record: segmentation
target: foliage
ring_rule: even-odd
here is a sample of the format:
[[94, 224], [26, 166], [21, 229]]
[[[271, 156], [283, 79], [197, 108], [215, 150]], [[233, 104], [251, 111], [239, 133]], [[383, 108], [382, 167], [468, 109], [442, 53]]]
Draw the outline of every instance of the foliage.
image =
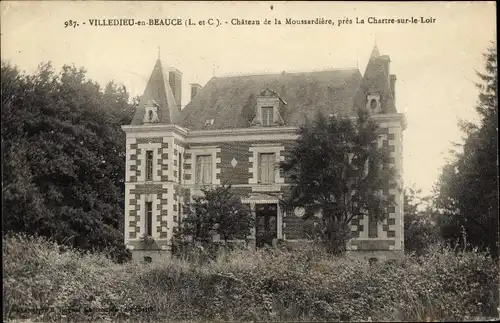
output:
[[142, 244], [142, 245], [146, 250], [151, 249], [158, 249], [158, 246], [155, 240], [152, 236], [147, 235], [143, 235], [140, 240]]
[[298, 130], [299, 137], [295, 147], [290, 153], [286, 161], [281, 163], [281, 168], [289, 179], [293, 186], [291, 195], [286, 203], [292, 206], [305, 206], [307, 218], [321, 211], [320, 228], [320, 238], [329, 245], [332, 252], [343, 252], [345, 243], [350, 237], [350, 222], [357, 215], [368, 215], [377, 220], [383, 220], [387, 214], [387, 208], [395, 203], [380, 192], [394, 181], [394, 169], [388, 166], [389, 153], [383, 148], [378, 148], [378, 126], [365, 109], [359, 109], [356, 123], [347, 117], [330, 116], [328, 118], [319, 113], [313, 122], [308, 121]]
[[422, 257], [408, 257], [399, 263], [380, 262], [369, 267], [365, 262], [346, 257], [332, 257], [323, 249], [310, 245], [288, 252], [272, 249], [221, 251], [213, 261], [203, 262], [173, 259], [147, 264], [131, 264], [117, 265], [99, 254], [81, 256], [72, 250], [60, 253], [58, 245], [44, 239], [19, 236], [3, 240], [4, 268], [4, 317], [16, 317], [24, 309], [42, 309], [59, 319], [64, 317], [78, 321], [96, 321], [99, 316], [160, 321], [192, 320], [207, 321], [384, 321], [448, 321], [480, 316], [487, 317], [497, 316], [499, 288], [493, 282], [498, 281], [498, 264], [490, 257], [477, 251], [456, 253], [442, 246], [434, 246], [431, 252]]
[[255, 117], [256, 113], [255, 108], [256, 102], [256, 98], [254, 94], [250, 94], [245, 104], [242, 108], [241, 114], [242, 116], [241, 120], [245, 120], [243, 121], [245, 122], [240, 125], [242, 127], [248, 127], [251, 123]]
[[430, 197], [420, 197], [421, 191], [413, 187], [407, 187], [404, 191], [404, 247], [406, 252], [413, 252], [419, 255], [423, 254], [428, 251], [428, 248], [440, 240], [440, 235], [438, 223], [439, 219], [439, 215], [432, 208], [430, 204]]
[[478, 104], [476, 110], [480, 118], [479, 124], [464, 122], [461, 126], [465, 136], [461, 151], [455, 151], [455, 159], [448, 163], [442, 170], [436, 190], [435, 204], [445, 215], [442, 231], [443, 237], [452, 243], [458, 242], [463, 246], [464, 240], [460, 238], [465, 234], [469, 243], [483, 250], [489, 250], [494, 256], [498, 256], [498, 112], [497, 89], [497, 59], [496, 46], [492, 46], [485, 54], [485, 73], [477, 73], [481, 81], [477, 86], [480, 92]]
[[203, 196], [193, 196], [192, 201], [186, 201], [185, 206], [182, 208], [185, 213], [182, 219], [182, 223], [176, 236], [183, 240], [188, 237], [195, 242], [209, 242], [215, 234], [218, 234], [222, 240], [226, 241], [238, 238], [243, 239], [250, 234], [250, 230], [253, 226], [253, 218], [248, 205], [242, 203], [240, 198], [231, 192], [231, 186], [222, 185], [212, 188], [202, 189]]
[[130, 121], [132, 108], [128, 103], [128, 95], [125, 90], [110, 82], [102, 93], [98, 84], [86, 78], [85, 70], [65, 65], [57, 75], [50, 63], [42, 64], [34, 75], [26, 75], [7, 63], [2, 62], [1, 69], [2, 127], [3, 217], [3, 232], [29, 232], [52, 238], [62, 243], [85, 250], [103, 250], [111, 248], [118, 259], [125, 259], [129, 256], [123, 245], [123, 217], [125, 136], [119, 126]]

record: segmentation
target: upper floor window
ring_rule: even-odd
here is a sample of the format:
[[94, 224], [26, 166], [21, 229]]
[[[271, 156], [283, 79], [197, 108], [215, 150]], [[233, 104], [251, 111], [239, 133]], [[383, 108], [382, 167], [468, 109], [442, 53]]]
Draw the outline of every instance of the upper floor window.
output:
[[212, 184], [212, 156], [210, 155], [197, 155], [196, 158], [196, 184]]
[[274, 183], [275, 181], [275, 153], [261, 153], [259, 157], [259, 182], [262, 183]]
[[145, 215], [146, 215], [145, 222], [145, 234], [148, 236], [152, 236], [152, 225], [153, 221], [152, 202], [146, 202], [146, 206]]
[[274, 114], [273, 107], [263, 107], [261, 108], [262, 118], [262, 125], [265, 126], [269, 126], [274, 124]]
[[178, 180], [180, 184], [182, 180], [182, 155], [180, 152], [178, 155], [179, 163], [179, 165]]
[[149, 181], [153, 180], [153, 151], [146, 151], [146, 161], [145, 165], [146, 169], [146, 180]]

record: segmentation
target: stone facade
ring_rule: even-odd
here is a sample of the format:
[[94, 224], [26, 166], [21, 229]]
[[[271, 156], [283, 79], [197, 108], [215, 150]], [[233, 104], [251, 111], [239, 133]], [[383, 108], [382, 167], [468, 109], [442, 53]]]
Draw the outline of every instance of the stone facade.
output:
[[[244, 203], [248, 203], [255, 214], [260, 204], [277, 206], [276, 240], [293, 243], [307, 238], [307, 227], [313, 225], [313, 221], [305, 221], [292, 210], [280, 206], [279, 201], [291, 188], [288, 178], [277, 169], [271, 179], [261, 183], [258, 162], [263, 154], [272, 154], [275, 163], [285, 161], [297, 137], [296, 131], [299, 124], [293, 124], [295, 108], [289, 108], [292, 104], [281, 98], [279, 93], [263, 88], [251, 106], [242, 109], [238, 128], [218, 123], [218, 116], [212, 113], [201, 129], [192, 130], [188, 128], [205, 109], [206, 102], [217, 102], [218, 97], [213, 97], [214, 90], [202, 88], [194, 98], [202, 103], [195, 113], [196, 102], [192, 102], [182, 111], [174, 110], [180, 105], [170, 95], [169, 82], [163, 82], [159, 85], [149, 84], [167, 78], [154, 73], [161, 73], [161, 63], [157, 62], [132, 125], [122, 127], [126, 133], [126, 146], [125, 243], [132, 251], [135, 259], [157, 259], [169, 254], [174, 230], [179, 225], [184, 201], [194, 195], [200, 194], [202, 186], [196, 181], [197, 167], [204, 167], [205, 176], [211, 176], [203, 186], [230, 184]], [[375, 48], [363, 78], [355, 79], [357, 91], [352, 91], [352, 98], [343, 98], [342, 102], [350, 100], [355, 104], [370, 107], [369, 99], [375, 100], [373, 104], [373, 117], [380, 125], [379, 147], [386, 149], [390, 154], [390, 166], [394, 167], [400, 176], [395, 181], [387, 184], [382, 193], [395, 202], [387, 219], [382, 222], [373, 221], [370, 217], [358, 216], [352, 222], [352, 231], [355, 237], [347, 245], [349, 251], [365, 257], [376, 257], [377, 252], [384, 258], [396, 257], [404, 249], [402, 159], [404, 116], [395, 110], [393, 90], [387, 87], [388, 71], [379, 68], [378, 52]], [[146, 203], [151, 203], [152, 237], [156, 244], [147, 246], [143, 239], [146, 233]], [[141, 115], [159, 103], [158, 121], [147, 122], [147, 116]], [[205, 166], [197, 165], [197, 156], [209, 159]], [[266, 115], [261, 108], [273, 108], [272, 104], [278, 107]], [[293, 98], [285, 87], [275, 87]], [[163, 86], [167, 88], [157, 93], [152, 90]], [[247, 238], [255, 239], [255, 231]], [[275, 120], [273, 124], [265, 124], [270, 119]], [[222, 82], [225, 80], [212, 80], [209, 82]]]

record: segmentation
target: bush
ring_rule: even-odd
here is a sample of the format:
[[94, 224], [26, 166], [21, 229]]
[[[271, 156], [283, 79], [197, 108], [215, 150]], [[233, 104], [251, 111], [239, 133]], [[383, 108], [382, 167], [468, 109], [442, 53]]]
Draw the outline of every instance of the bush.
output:
[[417, 255], [422, 255], [426, 253], [431, 246], [437, 243], [441, 240], [440, 235], [440, 228], [429, 219], [419, 214], [405, 214], [404, 225], [404, 246], [406, 252], [414, 253]]
[[230, 320], [359, 321], [382, 320], [461, 320], [466, 316], [497, 316], [499, 286], [490, 282], [498, 282], [498, 266], [489, 256], [478, 252], [458, 252], [436, 245], [425, 257], [409, 256], [399, 264], [381, 262], [368, 267], [365, 263], [346, 257], [335, 257], [313, 244], [305, 245], [290, 252], [270, 248], [251, 251], [238, 248], [231, 250], [220, 248], [212, 258], [201, 261], [174, 258], [149, 264], [115, 264], [102, 255], [80, 255], [71, 250], [61, 253], [57, 245], [43, 239], [20, 236], [3, 240], [4, 261], [4, 317], [16, 317], [22, 309], [47, 309], [56, 317], [69, 313], [78, 321], [95, 319], [101, 315], [158, 320]]

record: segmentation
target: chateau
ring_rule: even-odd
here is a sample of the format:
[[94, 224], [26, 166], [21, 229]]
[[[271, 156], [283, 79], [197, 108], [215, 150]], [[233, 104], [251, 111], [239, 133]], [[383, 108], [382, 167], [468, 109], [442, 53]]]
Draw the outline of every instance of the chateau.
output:
[[[406, 126], [404, 115], [396, 110], [395, 90], [396, 76], [390, 73], [390, 57], [381, 54], [375, 45], [363, 76], [357, 68], [350, 68], [298, 73], [288, 73], [223, 77], [212, 77], [204, 87], [192, 83], [190, 102], [181, 110], [182, 73], [174, 68], [164, 69], [161, 60], [157, 60], [131, 124], [122, 127], [126, 134], [125, 242], [136, 260], [153, 260], [170, 254], [172, 236], [181, 219], [183, 201], [201, 193], [200, 188], [212, 185], [231, 184], [234, 192], [241, 196], [242, 202], [250, 205], [257, 222], [249, 239], [259, 245], [255, 239], [263, 234], [268, 237], [292, 243], [305, 239], [303, 213], [303, 208], [284, 209], [277, 202], [290, 191], [290, 185], [282, 173], [274, 166], [285, 159], [297, 137], [296, 130], [306, 117], [313, 118], [319, 109], [326, 115], [335, 114], [354, 117], [357, 107], [367, 107], [380, 125], [379, 145], [388, 147], [391, 154], [391, 162], [399, 174], [395, 183], [388, 183], [383, 193], [396, 202], [387, 219], [378, 223], [362, 216], [352, 221], [352, 230], [355, 237], [348, 244], [349, 253], [365, 257], [394, 258], [403, 252], [403, 213], [402, 150], [403, 131]], [[153, 237], [157, 246], [156, 250], [147, 249], [141, 239], [144, 235]]]

